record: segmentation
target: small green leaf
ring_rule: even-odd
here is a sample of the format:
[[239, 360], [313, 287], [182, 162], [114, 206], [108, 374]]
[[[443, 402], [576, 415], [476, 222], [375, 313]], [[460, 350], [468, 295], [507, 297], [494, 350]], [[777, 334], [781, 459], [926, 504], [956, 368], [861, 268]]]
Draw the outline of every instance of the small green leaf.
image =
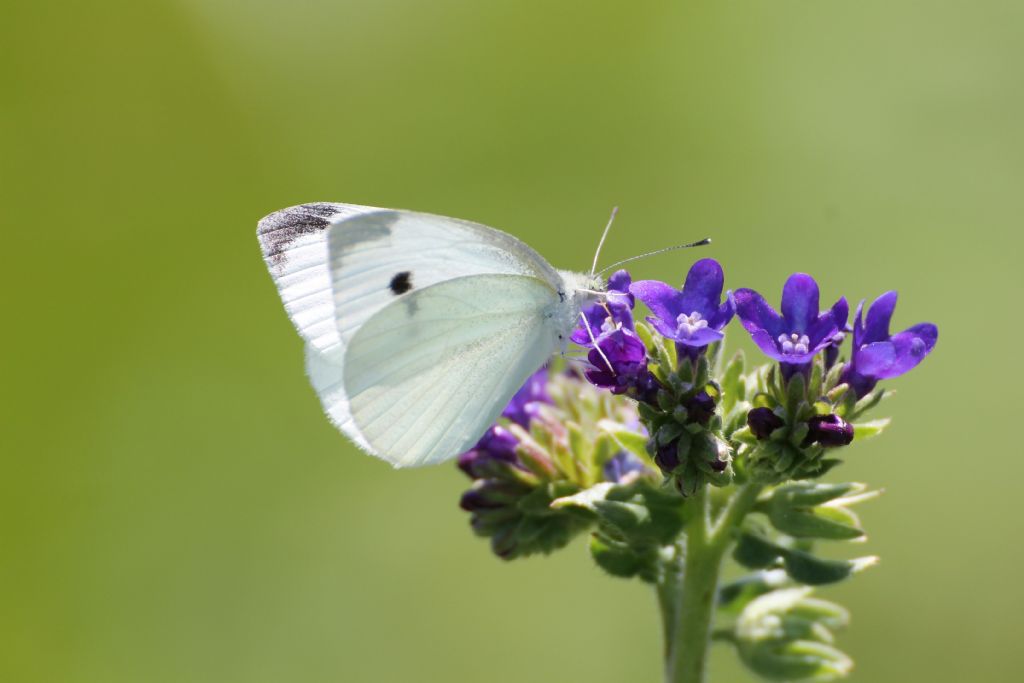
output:
[[590, 552], [596, 563], [603, 569], [611, 575], [624, 578], [630, 578], [637, 575], [644, 567], [646, 559], [624, 543], [617, 542], [594, 533], [591, 538], [590, 545]]
[[862, 414], [878, 405], [890, 393], [881, 388], [878, 388], [856, 402], [849, 419], [854, 420]]
[[792, 505], [809, 506], [819, 505], [850, 493], [860, 493], [867, 489], [865, 484], [853, 482], [834, 484], [803, 482], [794, 482], [776, 488], [771, 494], [772, 500], [781, 499]]
[[803, 374], [799, 372], [795, 372], [789, 379], [786, 389], [786, 406], [787, 414], [791, 419], [795, 419], [799, 414], [802, 403], [806, 400], [807, 392], [806, 381]]
[[787, 573], [795, 580], [806, 585], [821, 585], [833, 583], [846, 579], [853, 574], [878, 563], [878, 558], [874, 556], [865, 557], [852, 560], [826, 560], [801, 551], [787, 550], [784, 558], [784, 562]]
[[630, 452], [646, 462], [648, 458], [646, 448], [648, 437], [612, 420], [605, 419], [598, 422], [598, 427], [603, 433], [608, 435], [620, 448]]
[[784, 569], [774, 569], [757, 571], [726, 584], [719, 588], [717, 602], [718, 608], [727, 614], [737, 614], [753, 600], [758, 597], [788, 584], [790, 580]]
[[811, 400], [815, 400], [822, 395], [824, 368], [824, 362], [823, 357], [819, 355], [813, 362], [810, 379], [808, 385], [806, 397]]
[[773, 500], [769, 505], [769, 517], [774, 527], [784, 534], [800, 538], [816, 538], [828, 540], [850, 540], [863, 537], [864, 533], [860, 526], [859, 520], [853, 512], [840, 507], [799, 507], [786, 505], [780, 501]]
[[736, 562], [750, 569], [763, 569], [772, 565], [786, 550], [761, 536], [750, 532], [743, 532], [733, 552], [733, 557]]
[[890, 417], [881, 419], [853, 424], [854, 430], [854, 441], [862, 441], [880, 434], [891, 422]]

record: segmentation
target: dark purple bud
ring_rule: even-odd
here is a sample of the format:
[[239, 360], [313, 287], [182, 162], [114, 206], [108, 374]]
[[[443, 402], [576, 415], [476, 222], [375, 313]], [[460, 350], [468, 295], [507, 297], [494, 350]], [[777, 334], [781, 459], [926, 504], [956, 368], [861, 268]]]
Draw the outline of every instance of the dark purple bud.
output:
[[813, 443], [817, 443], [825, 447], [835, 447], [849, 445], [854, 439], [854, 427], [835, 414], [828, 415], [812, 417], [808, 422], [809, 431], [802, 445], [805, 447]]
[[477, 488], [473, 488], [464, 492], [460, 500], [459, 506], [465, 511], [472, 512], [478, 510], [500, 508], [502, 504], [490, 499], [484, 491]]
[[666, 445], [659, 447], [654, 458], [655, 464], [665, 473], [669, 473], [675, 470], [680, 464], [678, 452], [678, 441], [674, 441]]
[[692, 397], [685, 405], [689, 419], [702, 425], [706, 425], [715, 412], [716, 405], [714, 400], [707, 392], [702, 390]]
[[785, 425], [784, 421], [769, 408], [765, 407], [755, 408], [748, 412], [747, 419], [747, 423], [753, 434], [760, 440], [767, 439], [777, 429]]
[[463, 494], [460, 500], [460, 507], [464, 510], [471, 512], [476, 510], [493, 509], [514, 503], [523, 493], [521, 489], [515, 486], [492, 480], [488, 480], [483, 482], [479, 482]]

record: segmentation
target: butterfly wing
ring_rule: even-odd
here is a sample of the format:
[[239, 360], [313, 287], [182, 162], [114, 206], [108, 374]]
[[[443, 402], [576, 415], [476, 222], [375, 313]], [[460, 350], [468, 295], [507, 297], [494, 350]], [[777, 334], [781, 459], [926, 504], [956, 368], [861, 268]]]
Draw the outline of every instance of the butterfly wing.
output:
[[[347, 343], [362, 325], [385, 306], [408, 293], [455, 277], [491, 273], [519, 274], [536, 277], [557, 289], [561, 278], [542, 257], [515, 237], [476, 223], [427, 214], [347, 204], [319, 202], [290, 207], [274, 213], [260, 221], [257, 232], [263, 256], [292, 322], [306, 342], [306, 370], [330, 420], [359, 446], [374, 454], [375, 450], [356, 426], [343, 380], [343, 366]], [[405, 272], [394, 287], [391, 283]]]
[[328, 354], [339, 349], [340, 339], [335, 322], [334, 303], [328, 259], [327, 229], [334, 221], [379, 209], [354, 205], [320, 202], [290, 207], [266, 216], [258, 224], [257, 235], [265, 262], [278, 290], [287, 313], [300, 334], [316, 351]]
[[474, 223], [445, 217], [407, 211], [379, 210], [342, 219], [331, 226], [328, 237], [328, 248], [337, 328], [343, 344], [347, 344], [362, 325], [386, 305], [408, 293], [451, 279], [473, 275], [504, 274], [530, 276], [546, 282], [554, 289], [560, 288], [561, 277], [542, 257], [526, 244], [506, 233]]
[[361, 326], [352, 337], [344, 357], [344, 388], [356, 429], [369, 444], [371, 452], [399, 467], [423, 465], [443, 461], [471, 448], [495, 420], [527, 378], [544, 363], [559, 345], [559, 330], [552, 312], [561, 303], [557, 290], [544, 281], [532, 276], [488, 274], [455, 278], [407, 294], [385, 306]]

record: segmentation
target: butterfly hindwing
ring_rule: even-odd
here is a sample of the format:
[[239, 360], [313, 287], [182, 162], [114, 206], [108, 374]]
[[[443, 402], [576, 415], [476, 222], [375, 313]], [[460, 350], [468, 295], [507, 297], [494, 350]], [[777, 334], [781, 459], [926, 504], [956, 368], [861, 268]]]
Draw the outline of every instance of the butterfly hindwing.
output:
[[352, 337], [344, 358], [344, 386], [356, 429], [369, 444], [371, 452], [399, 467], [422, 465], [441, 461], [469, 449], [496, 419], [518, 388], [548, 359], [559, 343], [550, 313], [559, 300], [558, 293], [546, 282], [531, 276], [489, 274], [456, 278], [408, 293], [371, 317]]

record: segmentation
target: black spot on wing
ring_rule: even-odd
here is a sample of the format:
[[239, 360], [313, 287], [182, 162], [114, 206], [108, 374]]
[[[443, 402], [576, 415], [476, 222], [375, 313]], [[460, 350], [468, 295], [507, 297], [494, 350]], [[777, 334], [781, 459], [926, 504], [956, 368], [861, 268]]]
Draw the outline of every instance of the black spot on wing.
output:
[[389, 284], [389, 288], [393, 294], [397, 296], [405, 293], [411, 290], [413, 287], [411, 279], [412, 274], [411, 271], [403, 271], [394, 275]]
[[257, 233], [265, 257], [273, 265], [281, 265], [286, 257], [286, 251], [294, 240], [304, 235], [314, 233], [327, 227], [332, 216], [338, 213], [338, 207], [332, 203], [322, 202], [301, 205], [284, 209], [269, 215], [259, 222]]

